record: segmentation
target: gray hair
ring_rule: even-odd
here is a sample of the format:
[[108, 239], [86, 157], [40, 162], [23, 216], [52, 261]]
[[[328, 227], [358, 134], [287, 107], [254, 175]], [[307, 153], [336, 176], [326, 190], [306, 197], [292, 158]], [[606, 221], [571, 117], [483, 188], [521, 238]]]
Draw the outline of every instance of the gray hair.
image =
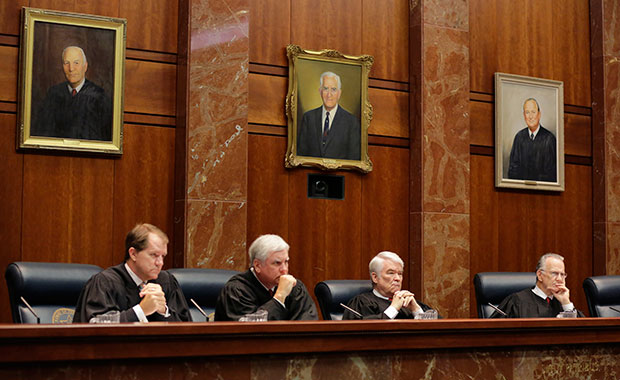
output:
[[258, 237], [251, 245], [248, 252], [250, 261], [250, 265], [253, 265], [254, 260], [257, 259], [261, 262], [265, 261], [271, 253], [284, 250], [288, 250], [289, 246], [280, 236], [273, 234], [266, 234]]
[[544, 269], [544, 268], [546, 264], [546, 260], [549, 258], [554, 258], [559, 260], [564, 261], [564, 257], [558, 254], [554, 253], [545, 253], [545, 254], [541, 256], [537, 264], [536, 268], [536, 272], [540, 269]]
[[87, 59], [83, 49], [77, 46], [68, 46], [64, 48], [62, 52], [61, 59], [64, 61], [65, 54], [66, 50], [70, 48], [74, 48], [78, 49], [81, 53], [85, 64], [86, 62], [87, 64]]
[[341, 80], [339, 76], [339, 75], [329, 71], [325, 72], [323, 72], [320, 77], [320, 90], [323, 86], [323, 82], [325, 77], [335, 77], [337, 81], [337, 86], [340, 91], [341, 87]]
[[532, 101], [536, 104], [537, 108], [537, 109], [540, 113], [540, 108], [539, 104], [535, 98], [529, 98], [525, 100], [523, 104], [523, 108], [524, 108], [526, 103], [530, 101]]
[[372, 273], [374, 272], [378, 274], [381, 272], [385, 261], [389, 260], [399, 264], [404, 268], [404, 262], [396, 253], [388, 251], [382, 251], [375, 256], [369, 263], [369, 273], [372, 278]]

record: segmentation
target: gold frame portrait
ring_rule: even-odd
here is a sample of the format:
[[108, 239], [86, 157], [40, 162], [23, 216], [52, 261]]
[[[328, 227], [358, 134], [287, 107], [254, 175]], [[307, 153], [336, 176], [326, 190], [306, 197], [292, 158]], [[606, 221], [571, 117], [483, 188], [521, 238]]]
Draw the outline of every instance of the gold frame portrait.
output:
[[[535, 190], [564, 191], [565, 186], [563, 82], [559, 81], [495, 72], [495, 187]], [[535, 131], [535, 138], [531, 139], [526, 120], [525, 102], [537, 107], [538, 127]], [[525, 151], [535, 149], [538, 162], [529, 162], [527, 166], [522, 162], [524, 157], [533, 157]], [[556, 161], [553, 169], [553, 157]], [[551, 149], [554, 148], [555, 157]]]
[[[372, 163], [368, 155], [368, 130], [372, 116], [372, 106], [368, 100], [368, 89], [369, 73], [374, 60], [372, 56], [367, 55], [357, 56], [350, 56], [342, 54], [334, 50], [313, 51], [305, 50], [296, 45], [290, 45], [286, 47], [289, 63], [289, 78], [288, 93], [286, 99], [286, 112], [288, 120], [288, 146], [284, 164], [288, 168], [300, 166], [316, 167], [327, 170], [344, 169], [353, 169], [366, 173], [372, 171]], [[359, 121], [360, 129], [360, 159], [329, 158], [318, 155], [302, 155], [298, 154], [299, 146], [300, 124], [306, 114], [321, 108], [323, 103], [319, 90], [321, 73], [328, 72], [336, 73], [340, 77], [342, 85], [341, 95], [339, 99], [338, 107], [344, 110], [349, 120], [353, 120], [351, 115]], [[355, 146], [356, 142], [351, 145]]]
[[[126, 32], [126, 20], [122, 19], [23, 7], [22, 12], [22, 24], [20, 64], [19, 108], [17, 143], [19, 149], [41, 149], [89, 152], [117, 155], [122, 154], [123, 125], [123, 99]], [[64, 48], [77, 45], [83, 51], [86, 59], [85, 80], [80, 91], [71, 96], [67, 79], [72, 74], [65, 74], [62, 61]], [[50, 104], [62, 104], [62, 107], [50, 107]], [[67, 97], [71, 100], [60, 100]]]

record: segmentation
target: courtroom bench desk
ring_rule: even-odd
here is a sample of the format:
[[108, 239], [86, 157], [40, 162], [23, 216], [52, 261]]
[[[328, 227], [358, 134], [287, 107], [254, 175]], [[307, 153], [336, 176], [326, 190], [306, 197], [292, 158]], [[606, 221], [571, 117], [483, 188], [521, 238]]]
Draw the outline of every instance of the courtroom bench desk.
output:
[[[0, 324], [0, 363], [9, 363], [47, 361], [192, 357], [253, 355], [291, 353], [363, 352], [376, 351], [379, 346], [382, 352], [442, 349], [549, 346], [620, 343], [620, 318], [600, 318], [552, 319], [454, 319], [432, 320], [358, 321], [266, 322], [252, 323], [227, 322], [205, 323], [165, 323], [102, 325], [77, 324], [73, 325], [24, 325]], [[160, 350], [162, 343], [177, 349]]]

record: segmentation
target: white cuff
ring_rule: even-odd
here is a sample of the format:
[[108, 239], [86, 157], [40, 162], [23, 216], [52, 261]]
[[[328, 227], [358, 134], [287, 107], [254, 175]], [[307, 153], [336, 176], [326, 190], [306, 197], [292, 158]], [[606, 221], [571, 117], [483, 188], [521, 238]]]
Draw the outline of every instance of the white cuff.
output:
[[394, 319], [398, 314], [398, 310], [393, 307], [394, 306], [389, 306], [384, 312], [389, 319]]
[[137, 304], [132, 308], [134, 311], [140, 322], [148, 323], [148, 320], [145, 314], [141, 308], [139, 304]]
[[575, 308], [573, 304], [574, 303], [568, 303], [570, 304], [562, 305], [563, 311], [571, 311], [575, 310]]

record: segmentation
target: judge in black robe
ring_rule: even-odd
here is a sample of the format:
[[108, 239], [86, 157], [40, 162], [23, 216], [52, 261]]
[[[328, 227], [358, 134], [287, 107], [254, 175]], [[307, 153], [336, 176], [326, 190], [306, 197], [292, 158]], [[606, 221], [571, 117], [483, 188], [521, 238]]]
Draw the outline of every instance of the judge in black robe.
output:
[[246, 314], [253, 313], [260, 309], [268, 311], [268, 320], [314, 320], [318, 318], [316, 307], [303, 283], [299, 279], [284, 303], [284, 306], [274, 298], [266, 288], [259, 281], [252, 271], [248, 270], [231, 278], [222, 290], [218, 299], [214, 317], [215, 321], [237, 321]]
[[534, 287], [525, 289], [508, 296], [499, 304], [498, 308], [506, 314], [505, 316], [496, 310], [489, 318], [541, 318], [556, 317], [560, 312], [567, 311], [576, 311], [578, 317], [584, 317], [583, 313], [575, 308], [573, 304], [570, 300], [570, 292], [566, 285], [565, 281], [567, 276], [565, 270], [564, 257], [555, 253], [546, 253], [540, 257], [536, 269], [536, 283]]
[[[130, 276], [123, 263], [109, 268], [93, 276], [84, 286], [78, 300], [73, 320], [74, 323], [87, 323], [95, 316], [115, 310], [120, 311], [120, 322], [139, 322], [138, 317], [132, 307], [139, 304], [141, 300], [139, 288]], [[191, 321], [188, 305], [175, 277], [166, 271], [161, 271], [156, 280], [149, 281], [149, 283], [159, 284], [165, 294], [169, 314], [168, 318], [156, 312], [146, 317], [149, 321]]]
[[176, 279], [169, 273], [161, 270], [167, 251], [168, 236], [158, 228], [150, 224], [142, 223], [135, 226], [127, 235], [125, 241], [125, 262], [107, 269], [91, 277], [81, 291], [76, 307], [73, 322], [78, 323], [89, 323], [92, 318], [114, 311], [120, 312], [120, 322], [179, 321], [191, 321], [188, 305]]
[[289, 245], [278, 235], [269, 234], [259, 236], [251, 245], [248, 252], [250, 261], [252, 265], [248, 271], [234, 276], [226, 283], [219, 295], [214, 316], [214, 321], [237, 321], [247, 314], [254, 313], [258, 310], [264, 310], [268, 312], [268, 320], [314, 320], [318, 319], [316, 307], [303, 283], [288, 273], [289, 257]]
[[381, 251], [369, 262], [369, 271], [373, 287], [372, 291], [363, 293], [356, 296], [349, 301], [347, 306], [359, 313], [361, 317], [345, 308], [343, 315], [343, 320], [350, 319], [414, 319], [416, 315], [431, 309], [430, 307], [416, 300], [414, 294], [406, 290], [402, 290], [402, 285], [404, 262], [396, 253], [388, 251]]
[[[349, 301], [347, 305], [350, 308], [356, 311], [362, 315], [361, 319], [390, 319], [384, 312], [391, 305], [391, 300], [377, 296], [373, 291], [369, 291], [360, 294]], [[415, 315], [409, 308], [401, 308], [394, 319], [414, 319]], [[343, 316], [343, 320], [356, 319], [360, 319], [360, 317], [346, 309], [345, 310]], [[425, 312], [432, 309], [431, 307], [417, 300], [417, 303], [424, 313]]]
[[[548, 302], [544, 299], [533, 292], [533, 288], [528, 288], [512, 294], [504, 299], [497, 307], [508, 315], [506, 317], [495, 311], [490, 318], [555, 318], [559, 313], [564, 311], [563, 307], [556, 297], [552, 299]], [[584, 317], [584, 313], [576, 309], [578, 317]]]

